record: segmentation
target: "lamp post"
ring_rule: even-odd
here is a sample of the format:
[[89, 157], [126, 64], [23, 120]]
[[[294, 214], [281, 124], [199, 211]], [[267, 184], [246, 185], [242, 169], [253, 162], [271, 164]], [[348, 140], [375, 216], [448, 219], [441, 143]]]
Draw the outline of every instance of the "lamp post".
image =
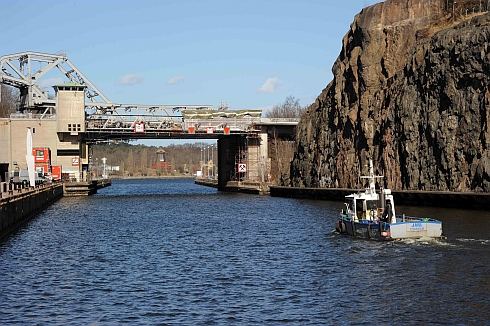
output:
[[209, 178], [209, 148], [211, 147], [207, 146], [207, 154], [206, 165], [207, 175], [206, 173], [208, 180]]
[[[203, 149], [201, 146], [201, 153], [200, 168], [200, 174], [199, 178], [203, 178]], [[201, 145], [202, 147], [202, 144]]]
[[105, 179], [107, 178], [106, 169], [106, 164], [107, 158], [104, 157], [102, 158], [103, 164], [102, 178]]

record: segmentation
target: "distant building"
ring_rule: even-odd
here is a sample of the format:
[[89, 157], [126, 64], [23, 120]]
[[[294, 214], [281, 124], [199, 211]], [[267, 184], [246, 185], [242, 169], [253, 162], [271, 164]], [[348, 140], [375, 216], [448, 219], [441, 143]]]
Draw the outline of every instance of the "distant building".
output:
[[171, 165], [166, 163], [166, 153], [162, 146], [157, 150], [156, 155], [156, 161], [152, 166], [151, 168], [157, 170], [171, 171]]

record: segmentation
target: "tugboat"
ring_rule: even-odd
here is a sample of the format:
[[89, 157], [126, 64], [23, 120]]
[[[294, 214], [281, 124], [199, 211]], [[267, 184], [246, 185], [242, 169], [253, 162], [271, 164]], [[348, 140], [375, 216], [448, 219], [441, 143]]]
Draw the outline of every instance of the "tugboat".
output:
[[345, 196], [345, 204], [346, 208], [341, 211], [339, 218], [336, 222], [336, 229], [338, 233], [370, 239], [379, 240], [392, 240], [430, 238], [444, 238], [442, 231], [442, 222], [431, 218], [427, 218], [411, 217], [403, 215], [396, 215], [393, 196], [390, 189], [381, 189], [377, 192], [375, 186], [375, 182], [376, 178], [383, 178], [383, 176], [374, 176], [372, 160], [369, 160], [369, 176], [362, 176], [361, 178], [369, 180], [369, 187], [351, 195]]

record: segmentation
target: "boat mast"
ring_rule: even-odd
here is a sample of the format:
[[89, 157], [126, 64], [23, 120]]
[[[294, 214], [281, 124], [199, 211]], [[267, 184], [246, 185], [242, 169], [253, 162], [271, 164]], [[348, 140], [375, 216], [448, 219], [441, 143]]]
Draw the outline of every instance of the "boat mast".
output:
[[383, 178], [383, 176], [375, 176], [374, 173], [373, 163], [372, 159], [369, 159], [369, 175], [367, 176], [361, 176], [361, 178], [368, 179], [369, 181], [369, 188], [366, 189], [367, 191], [368, 189], [370, 194], [374, 194], [376, 193], [375, 184], [375, 179], [378, 178]]

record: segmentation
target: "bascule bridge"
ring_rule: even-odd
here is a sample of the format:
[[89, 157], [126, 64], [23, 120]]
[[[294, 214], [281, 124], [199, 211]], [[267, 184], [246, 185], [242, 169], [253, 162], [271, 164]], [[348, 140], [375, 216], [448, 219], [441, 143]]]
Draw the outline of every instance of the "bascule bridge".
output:
[[[71, 62], [65, 54], [49, 54], [30, 52], [0, 56], [0, 82], [20, 89], [20, 99], [16, 113], [12, 113], [9, 118], [0, 119], [0, 176], [15, 168], [25, 168], [26, 137], [26, 129], [30, 128], [33, 135], [33, 146], [50, 148], [52, 165], [61, 166], [63, 174], [76, 181], [85, 181], [89, 176], [91, 145], [97, 143], [113, 140], [150, 139], [217, 139], [218, 149], [218, 188], [223, 188], [231, 180], [245, 180], [261, 182], [267, 177], [270, 166], [268, 143], [271, 134], [292, 138], [297, 119], [261, 119], [262, 110], [228, 110], [225, 106], [215, 109], [210, 105], [191, 105], [125, 104], [113, 103]], [[55, 94], [54, 98], [40, 88], [38, 80], [54, 68], [58, 69], [67, 81], [54, 86]]]

